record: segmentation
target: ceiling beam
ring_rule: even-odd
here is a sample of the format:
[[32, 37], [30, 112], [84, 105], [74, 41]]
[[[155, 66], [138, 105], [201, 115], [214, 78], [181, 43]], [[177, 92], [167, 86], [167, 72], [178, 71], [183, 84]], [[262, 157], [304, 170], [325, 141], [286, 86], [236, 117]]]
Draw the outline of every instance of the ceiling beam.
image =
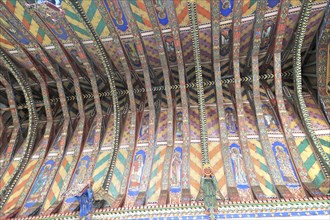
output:
[[14, 64], [10, 59], [4, 52], [2, 48], [0, 48], [0, 56], [1, 64], [7, 67], [11, 73], [12, 73], [16, 80], [21, 86], [26, 102], [28, 103], [29, 121], [28, 133], [25, 141], [26, 145], [23, 146], [21, 159], [19, 163], [11, 174], [6, 181], [6, 183], [1, 183], [3, 187], [1, 188], [0, 195], [3, 198], [0, 202], [0, 210], [3, 207], [14, 187], [18, 181], [26, 166], [30, 158], [32, 152], [35, 145], [36, 134], [36, 130], [38, 125], [38, 121], [37, 116], [35, 105], [32, 95], [31, 89], [26, 81], [22, 75], [17, 69]]

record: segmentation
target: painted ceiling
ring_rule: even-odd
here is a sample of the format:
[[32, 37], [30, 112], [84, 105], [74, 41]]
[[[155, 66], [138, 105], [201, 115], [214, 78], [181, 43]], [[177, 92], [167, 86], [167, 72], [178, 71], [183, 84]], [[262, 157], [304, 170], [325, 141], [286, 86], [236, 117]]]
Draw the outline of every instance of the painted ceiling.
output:
[[[302, 78], [302, 92], [311, 120], [306, 126], [298, 111], [294, 73], [297, 36], [304, 18], [304, 0], [269, 0], [265, 1], [247, 0], [82, 0], [70, 1], [0, 0], [0, 172], [0, 184], [4, 185], [5, 202], [0, 207], [4, 206], [6, 216], [28, 216], [72, 212], [75, 208], [63, 193], [90, 177], [94, 178], [96, 191], [103, 187], [115, 200], [110, 207], [128, 207], [144, 205], [158, 206], [168, 204], [181, 204], [198, 201], [204, 164], [204, 153], [201, 149], [202, 130], [198, 73], [201, 68], [204, 94], [206, 135], [208, 139], [208, 155], [222, 200], [246, 202], [268, 199], [304, 199], [329, 194], [327, 164], [330, 153], [330, 135], [329, 116], [317, 100], [330, 95], [329, 50], [329, 20], [330, 2], [325, 0], [313, 0], [301, 46]], [[191, 16], [191, 1], [194, 5], [196, 24]], [[97, 208], [104, 207], [104, 203], [96, 203]], [[244, 167], [238, 165], [244, 156]], [[281, 43], [276, 42], [279, 34], [282, 39]], [[314, 128], [308, 131], [310, 123]], [[196, 41], [200, 47], [196, 51]], [[33, 120], [40, 123], [31, 124]]]
[[[137, 91], [141, 91], [145, 88], [142, 68], [131, 28], [133, 26], [137, 27], [137, 34], [141, 39], [150, 72], [152, 88], [160, 88], [161, 106], [166, 108], [167, 106], [164, 84], [163, 70], [158, 49], [159, 45], [154, 32], [155, 27], [161, 29], [163, 42], [165, 47], [173, 85], [179, 85], [176, 53], [173, 32], [178, 24], [184, 63], [186, 70], [187, 83], [193, 83], [195, 79], [194, 74], [194, 62], [192, 42], [187, 11], [188, 11], [187, 1], [176, 0], [170, 3], [158, 6], [162, 1], [153, 3], [157, 22], [152, 24], [145, 2], [141, 0], [130, 0], [124, 10], [121, 1], [80, 1], [81, 5], [107, 52], [108, 57], [115, 70], [116, 88], [123, 94], [120, 98], [122, 107], [128, 102], [127, 89], [121, 58], [124, 56], [130, 70], [134, 87]], [[105, 74], [90, 33], [81, 21], [81, 17], [77, 15], [76, 10], [68, 1], [62, 1], [60, 8], [55, 14], [61, 18], [47, 21], [47, 13], [42, 15], [35, 9], [29, 9], [25, 1], [17, 0], [2, 1], [1, 25], [6, 32], [0, 35], [1, 46], [10, 54], [17, 64], [21, 64], [32, 86], [36, 100], [41, 102], [40, 89], [28, 65], [28, 57], [16, 47], [22, 47], [32, 53], [32, 57], [39, 65], [40, 59], [37, 52], [33, 52], [35, 43], [39, 45], [59, 68], [65, 69], [64, 54], [56, 47], [63, 47], [73, 58], [77, 52], [72, 42], [78, 41], [81, 43], [83, 51], [96, 76], [100, 92], [108, 92]], [[204, 81], [213, 81], [211, 42], [212, 38], [211, 27], [212, 18], [209, 0], [199, 0], [197, 4], [201, 59], [203, 68]], [[232, 1], [228, 1], [229, 7], [220, 2], [220, 37], [221, 71], [223, 78], [232, 76], [231, 50], [232, 34]], [[275, 30], [280, 1], [271, 0], [267, 5], [260, 49], [260, 66], [268, 67], [262, 71], [266, 74], [272, 72], [272, 64], [264, 65]], [[243, 75], [248, 73], [245, 67], [252, 39], [254, 16], [256, 8], [256, 1], [248, 0], [243, 2], [240, 59], [240, 67]], [[286, 31], [283, 44], [283, 54], [290, 54], [291, 49], [290, 44], [293, 40], [295, 28], [299, 19], [301, 1], [293, 0], [290, 4], [289, 15], [286, 21]], [[303, 48], [307, 50], [313, 41], [315, 33], [322, 21], [326, 1], [320, 1], [313, 2], [313, 11], [310, 17]], [[74, 91], [69, 74], [62, 74], [61, 79], [66, 82], [64, 86], [68, 96], [74, 96]], [[58, 98], [54, 79], [49, 73], [45, 75], [53, 99]], [[91, 94], [90, 83], [81, 75], [81, 90], [83, 94]], [[197, 105], [195, 98], [196, 92], [195, 88], [189, 88], [190, 105]], [[215, 103], [214, 91], [207, 93], [207, 103]], [[137, 106], [143, 96], [135, 92]], [[292, 63], [288, 61], [283, 71], [290, 70]], [[181, 105], [179, 92], [175, 96], [177, 105]], [[117, 46], [122, 47], [123, 55], [119, 55], [116, 51]], [[74, 63], [80, 63], [85, 61], [74, 58]], [[101, 102], [104, 111], [110, 107]], [[174, 15], [168, 15], [167, 10], [174, 10]], [[23, 105], [22, 98], [18, 98], [18, 105]], [[110, 100], [105, 94], [101, 99]], [[26, 2], [33, 4], [35, 2], [31, 0]], [[116, 33], [111, 33], [110, 29]]]

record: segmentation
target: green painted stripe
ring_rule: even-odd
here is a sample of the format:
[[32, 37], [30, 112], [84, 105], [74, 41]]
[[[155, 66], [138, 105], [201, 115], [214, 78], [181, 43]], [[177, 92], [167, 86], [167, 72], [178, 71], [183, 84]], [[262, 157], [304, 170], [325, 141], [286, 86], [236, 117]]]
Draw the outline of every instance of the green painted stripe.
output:
[[91, 4], [89, 6], [86, 14], [87, 14], [88, 19], [91, 21], [93, 18], [95, 14], [97, 9], [96, 8], [94, 3], [92, 2], [94, 1], [90, 1]]
[[122, 174], [118, 168], [116, 167], [115, 166], [114, 171], [115, 177], [119, 180], [121, 180]]
[[69, 24], [72, 26], [73, 30], [75, 30], [75, 31], [80, 33], [86, 36], [90, 37], [89, 33], [84, 29], [81, 28], [73, 24]]
[[121, 163], [121, 164], [125, 165], [126, 161], [126, 159], [123, 155], [122, 152], [119, 151], [117, 157], [117, 158]]
[[320, 170], [319, 172], [314, 179], [313, 182], [315, 184], [316, 188], [319, 188], [323, 182], [324, 182], [325, 178], [322, 172]]
[[63, 182], [64, 182], [62, 178], [61, 178], [58, 184], [58, 187], [61, 188], [62, 188]]
[[305, 151], [305, 150], [309, 144], [308, 140], [306, 139], [304, 139], [298, 146], [298, 150], [300, 154]]
[[103, 154], [104, 157], [96, 163], [95, 169], [96, 169], [100, 166], [106, 162], [107, 162], [107, 161], [110, 157], [110, 153], [108, 153], [104, 156]]
[[23, 17], [24, 17], [26, 21], [28, 21], [29, 24], [31, 24], [32, 18], [30, 14], [25, 10], [24, 13]]
[[155, 184], [151, 187], [150, 188], [148, 191], [147, 199], [148, 197], [149, 199], [152, 195], [152, 193], [153, 195], [156, 189], [156, 185]]
[[134, 13], [134, 16], [137, 22], [144, 24], [143, 19], [142, 17]]
[[106, 172], [106, 168], [102, 170], [98, 173], [98, 174], [94, 176], [94, 181], [96, 182], [102, 178], [102, 176], [103, 178]]
[[16, 0], [10, 0], [10, 2], [14, 5], [12, 6], [16, 6]]
[[105, 28], [105, 24], [103, 20], [104, 19], [101, 19], [96, 28], [96, 33], [97, 31], [98, 35], [101, 35], [103, 31]]
[[313, 166], [316, 161], [316, 159], [314, 155], [312, 154], [311, 154], [308, 159], [304, 162], [304, 165], [306, 168], [308, 172], [312, 166]]
[[46, 34], [44, 30], [40, 28], [38, 29], [38, 33], [42, 38], [43, 40]]
[[152, 172], [150, 178], [150, 180], [157, 175], [158, 171], [158, 165]]
[[268, 169], [267, 165], [264, 164], [260, 162], [260, 168], [267, 173], [268, 173]]
[[137, 4], [136, 0], [130, 0], [130, 4], [134, 5], [134, 6], [138, 7]]
[[330, 142], [327, 141], [321, 138], [319, 138], [320, 141], [322, 145], [327, 147], [330, 148]]
[[265, 186], [269, 189], [274, 193], [275, 192], [273, 184], [266, 180], [266, 182]]
[[115, 186], [113, 186], [115, 185], [111, 183], [109, 189], [110, 194], [115, 198], [117, 197], [118, 193], [118, 192]]
[[50, 203], [53, 204], [56, 202], [56, 197], [54, 196], [51, 201]]
[[256, 148], [256, 153], [257, 153], [262, 156], [263, 156], [263, 152], [261, 148], [257, 147]]

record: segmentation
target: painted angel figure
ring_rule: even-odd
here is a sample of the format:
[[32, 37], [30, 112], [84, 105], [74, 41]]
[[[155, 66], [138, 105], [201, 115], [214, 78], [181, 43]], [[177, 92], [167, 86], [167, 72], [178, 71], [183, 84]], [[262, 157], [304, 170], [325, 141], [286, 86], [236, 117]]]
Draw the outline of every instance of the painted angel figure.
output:
[[210, 215], [211, 219], [213, 219], [214, 215], [217, 211], [218, 204], [217, 197], [218, 196], [220, 196], [224, 201], [224, 199], [219, 190], [218, 189], [218, 185], [214, 175], [212, 172], [210, 167], [206, 167], [205, 169], [204, 167], [204, 173], [201, 179], [200, 183], [201, 183], [199, 192], [196, 199], [197, 201], [199, 200], [201, 196], [203, 196], [204, 204], [206, 210], [206, 214]]

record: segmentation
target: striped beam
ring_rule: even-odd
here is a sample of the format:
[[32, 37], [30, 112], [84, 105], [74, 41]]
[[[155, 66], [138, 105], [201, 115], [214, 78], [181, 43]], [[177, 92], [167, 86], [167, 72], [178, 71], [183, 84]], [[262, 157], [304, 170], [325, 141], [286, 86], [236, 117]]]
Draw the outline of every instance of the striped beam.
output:
[[219, 41], [220, 37], [220, 0], [213, 0], [211, 4], [212, 24], [212, 38], [213, 66], [214, 74], [215, 78], [216, 100], [218, 115], [218, 120], [220, 132], [220, 136], [221, 150], [223, 161], [225, 176], [227, 183], [228, 191], [232, 192], [229, 195], [231, 200], [237, 200], [239, 197], [236, 187], [235, 177], [233, 172], [231, 168], [231, 162], [230, 157], [225, 156], [230, 154], [228, 138], [228, 134], [226, 124], [224, 108], [223, 93], [221, 78], [220, 50], [220, 45]]
[[32, 18], [30, 16], [26, 9], [27, 8], [24, 8], [26, 1], [23, 2], [18, 0], [2, 0], [2, 1], [6, 6], [25, 27], [27, 31], [31, 34], [34, 39], [36, 39], [39, 44], [45, 45], [49, 45], [51, 42], [49, 38], [45, 33], [42, 27], [39, 26], [39, 23]]
[[[252, 172], [254, 168], [250, 157], [248, 148], [247, 147], [247, 143], [244, 111], [242, 99], [241, 83], [239, 58], [240, 48], [241, 26], [241, 22], [243, 1], [239, 0], [234, 1], [233, 16], [233, 28], [232, 26], [233, 34], [233, 46], [232, 51], [233, 69], [235, 82], [234, 87], [236, 105], [236, 109], [238, 121], [239, 136], [240, 142], [242, 148], [242, 152], [246, 168], [249, 175], [250, 182], [253, 187], [258, 185], [256, 177], [253, 172]], [[240, 199], [238, 198], [233, 198], [233, 200]]]
[[181, 199], [182, 203], [190, 203], [190, 195], [189, 170], [190, 139], [189, 118], [189, 113], [188, 109], [189, 105], [188, 100], [188, 95], [185, 87], [186, 83], [185, 77], [186, 77], [185, 67], [183, 57], [182, 45], [181, 40], [179, 28], [179, 24], [175, 8], [173, 1], [165, 1], [165, 5], [168, 16], [172, 34], [174, 40], [174, 44], [176, 52], [176, 57], [178, 66], [180, 89], [180, 94], [182, 105], [182, 125], [183, 141], [182, 146], [183, 150], [182, 161], [182, 195]]
[[140, 59], [144, 77], [147, 94], [147, 98], [149, 109], [149, 140], [148, 147], [149, 149], [147, 155], [146, 162], [144, 166], [144, 169], [142, 177], [142, 182], [140, 188], [140, 192], [138, 196], [139, 200], [140, 201], [136, 201], [136, 205], [144, 201], [149, 183], [149, 177], [151, 172], [152, 162], [152, 158], [154, 154], [154, 150], [156, 125], [157, 116], [156, 115], [151, 82], [149, 70], [149, 67], [141, 36], [129, 5], [130, 5], [128, 1], [121, 1], [124, 13], [128, 20], [128, 24], [131, 28], [133, 36], [133, 40], [136, 46], [138, 54]]
[[[27, 44], [20, 43], [22, 50], [26, 52], [27, 47], [29, 47], [33, 46], [36, 50], [27, 52], [35, 57], [34, 58], [40, 57], [40, 62], [41, 62], [47, 66], [47, 68], [51, 75], [55, 80], [57, 84], [57, 89], [58, 91], [64, 117], [68, 119], [69, 115], [67, 109], [67, 103], [66, 103], [64, 91], [62, 83], [58, 74], [55, 70], [54, 66], [49, 60], [43, 49], [35, 38], [21, 22], [18, 13], [12, 14], [8, 8], [8, 3], [6, 7], [1, 7], [2, 12], [6, 14], [8, 20], [9, 18], [11, 23], [12, 21], [15, 28], [20, 28], [24, 34], [23, 36], [28, 40], [29, 44], [25, 45]], [[46, 100], [45, 105], [45, 106], [50, 109], [50, 105], [49, 105]], [[20, 5], [19, 2], [16, 2], [17, 6]], [[26, 3], [24, 2], [23, 6]], [[22, 10], [24, 10], [23, 7]], [[28, 13], [27, 10], [26, 13]]]
[[5, 87], [8, 101], [8, 103], [13, 122], [13, 129], [9, 142], [7, 143], [7, 147], [4, 148], [4, 152], [2, 154], [1, 152], [0, 162], [0, 166], [1, 170], [0, 175], [1, 177], [5, 171], [7, 166], [9, 163], [11, 158], [13, 157], [14, 149], [16, 145], [18, 137], [17, 138], [20, 127], [20, 124], [15, 100], [14, 95], [13, 89], [11, 85], [4, 75], [0, 72], [0, 81], [3, 85]]
[[[157, 20], [158, 20], [154, 7], [154, 2], [150, 0], [145, 0], [146, 9], [154, 32], [154, 38], [158, 45], [158, 50], [164, 78], [165, 91], [167, 102], [167, 143], [166, 158], [171, 158], [172, 156], [174, 137], [174, 116], [175, 102], [172, 100], [175, 100], [174, 94], [170, 89], [173, 79], [170, 74], [171, 70], [169, 68], [168, 54], [167, 54], [163, 40], [162, 31], [159, 24]], [[170, 169], [170, 159], [167, 159], [164, 165], [164, 169], [162, 169], [162, 191], [161, 195], [168, 195], [169, 194], [164, 192], [168, 191], [168, 186], [169, 176], [168, 176]], [[160, 201], [166, 201], [167, 198], [163, 198], [163, 196], [161, 196]]]

